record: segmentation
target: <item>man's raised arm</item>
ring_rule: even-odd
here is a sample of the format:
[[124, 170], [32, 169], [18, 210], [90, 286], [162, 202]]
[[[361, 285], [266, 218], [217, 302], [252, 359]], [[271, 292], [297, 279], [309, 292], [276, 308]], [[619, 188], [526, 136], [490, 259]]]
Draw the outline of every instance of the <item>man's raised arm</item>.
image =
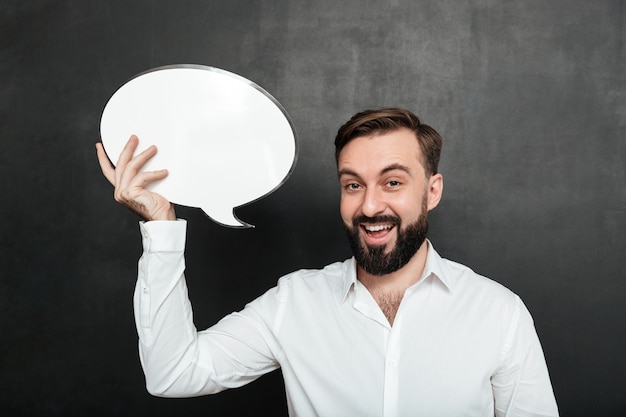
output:
[[[171, 397], [185, 397], [216, 393], [224, 389], [244, 385], [279, 366], [267, 342], [273, 338], [264, 319], [253, 308], [230, 315], [211, 328], [199, 333], [194, 326], [192, 308], [187, 293], [187, 287], [184, 274], [185, 266], [184, 254], [186, 234], [186, 220], [177, 220], [172, 204], [159, 194], [146, 190], [146, 186], [167, 176], [167, 170], [140, 172], [146, 162], [157, 153], [154, 145], [133, 157], [139, 138], [132, 136], [121, 153], [116, 168], [110, 163], [100, 142], [96, 145], [99, 162], [104, 175], [115, 188], [114, 199], [146, 220], [140, 223], [142, 235], [143, 253], [138, 266], [138, 277], [134, 295], [135, 320], [139, 339], [139, 351], [148, 391], [153, 395]], [[265, 318], [274, 316], [272, 311], [267, 311]], [[265, 296], [272, 297], [274, 292]]]

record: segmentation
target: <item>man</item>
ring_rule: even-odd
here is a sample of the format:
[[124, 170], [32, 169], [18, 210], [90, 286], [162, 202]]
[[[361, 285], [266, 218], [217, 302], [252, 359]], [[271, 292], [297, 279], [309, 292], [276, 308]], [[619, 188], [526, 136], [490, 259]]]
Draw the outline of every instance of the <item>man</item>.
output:
[[520, 299], [509, 290], [461, 265], [441, 258], [427, 239], [427, 213], [438, 205], [444, 182], [437, 169], [441, 147], [440, 134], [404, 109], [383, 109], [359, 113], [339, 129], [335, 142], [341, 197], [340, 212], [355, 257], [318, 270], [298, 271], [281, 278], [276, 287], [205, 331], [196, 332], [184, 277], [185, 221], [176, 219], [173, 207], [164, 198], [145, 189], [146, 184], [166, 177], [167, 171], [143, 172], [138, 171], [156, 152], [154, 146], [133, 158], [138, 139], [132, 136], [114, 169], [98, 144], [98, 156], [104, 175], [115, 187], [115, 199], [141, 215], [144, 251], [141, 259], [134, 302], [141, 358], [149, 391], [155, 395], [176, 397], [208, 394], [243, 385], [281, 366], [283, 372], [290, 416], [554, 416], [558, 413], [543, 354], [530, 315]]

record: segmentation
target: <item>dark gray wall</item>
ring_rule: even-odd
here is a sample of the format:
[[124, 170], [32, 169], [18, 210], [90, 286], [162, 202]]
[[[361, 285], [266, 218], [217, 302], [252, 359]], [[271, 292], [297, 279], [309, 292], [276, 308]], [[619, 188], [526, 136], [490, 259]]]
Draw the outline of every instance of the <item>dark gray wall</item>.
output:
[[109, 96], [132, 75], [167, 64], [192, 63], [216, 66], [246, 76], [272, 93], [288, 110], [300, 137], [300, 158], [292, 177], [277, 193], [237, 211], [240, 218], [258, 226], [253, 230], [232, 230], [215, 225], [196, 209], [178, 208], [178, 215], [189, 219], [188, 274], [197, 327], [204, 328], [273, 285], [280, 275], [301, 267], [317, 267], [350, 255], [339, 223], [332, 143], [337, 127], [355, 112], [369, 107], [406, 106], [443, 133], [445, 143], [441, 169], [445, 178], [444, 200], [431, 216], [431, 239], [442, 255], [466, 264], [518, 292], [533, 313], [563, 416], [618, 416], [626, 414], [626, 336], [623, 329], [626, 318], [626, 105], [625, 2], [616, 0], [500, 1], [402, 0], [388, 1], [232, 1], [31, 1], [3, 0], [0, 6], [0, 173], [2, 204], [0, 208], [0, 414], [5, 415], [282, 415], [286, 408], [280, 373], [274, 373], [242, 389], [198, 399], [167, 400], [150, 397], [145, 391], [137, 353], [131, 300], [140, 248], [136, 217], [113, 202], [111, 187], [100, 174], [94, 151], [101, 112]]

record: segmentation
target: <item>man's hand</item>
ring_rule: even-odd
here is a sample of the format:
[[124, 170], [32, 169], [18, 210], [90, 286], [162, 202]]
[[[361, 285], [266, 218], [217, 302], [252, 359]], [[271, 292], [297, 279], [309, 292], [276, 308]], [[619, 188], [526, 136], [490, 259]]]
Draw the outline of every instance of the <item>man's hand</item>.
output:
[[146, 162], [156, 154], [157, 150], [155, 146], [150, 147], [133, 158], [133, 155], [138, 145], [138, 138], [134, 134], [126, 144], [115, 167], [110, 162], [101, 143], [96, 143], [97, 154], [102, 172], [109, 182], [115, 187], [114, 196], [115, 200], [133, 211], [147, 221], [154, 220], [176, 220], [174, 208], [167, 199], [158, 194], [144, 189], [148, 184], [165, 178], [168, 174], [166, 169], [148, 172], [139, 172]]

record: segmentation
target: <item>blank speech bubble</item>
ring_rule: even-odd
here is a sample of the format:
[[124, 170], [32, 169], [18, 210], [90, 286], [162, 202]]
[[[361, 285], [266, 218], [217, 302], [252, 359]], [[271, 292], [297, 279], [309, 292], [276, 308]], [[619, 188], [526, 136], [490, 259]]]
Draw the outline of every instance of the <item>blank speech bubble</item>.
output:
[[252, 82], [238, 75], [212, 67], [193, 65], [177, 65], [157, 68], [141, 74], [130, 80], [115, 92], [104, 108], [100, 126], [102, 143], [110, 160], [116, 163], [123, 148], [131, 135], [136, 134], [140, 140], [136, 155], [154, 143], [159, 151], [142, 169], [148, 171], [166, 168], [170, 174], [164, 179], [147, 187], [176, 204], [200, 208], [217, 223], [233, 227], [254, 227], [239, 220], [234, 213], [235, 208], [257, 200], [279, 188], [291, 174], [297, 158], [297, 147], [295, 131], [285, 110], [270, 94]]

